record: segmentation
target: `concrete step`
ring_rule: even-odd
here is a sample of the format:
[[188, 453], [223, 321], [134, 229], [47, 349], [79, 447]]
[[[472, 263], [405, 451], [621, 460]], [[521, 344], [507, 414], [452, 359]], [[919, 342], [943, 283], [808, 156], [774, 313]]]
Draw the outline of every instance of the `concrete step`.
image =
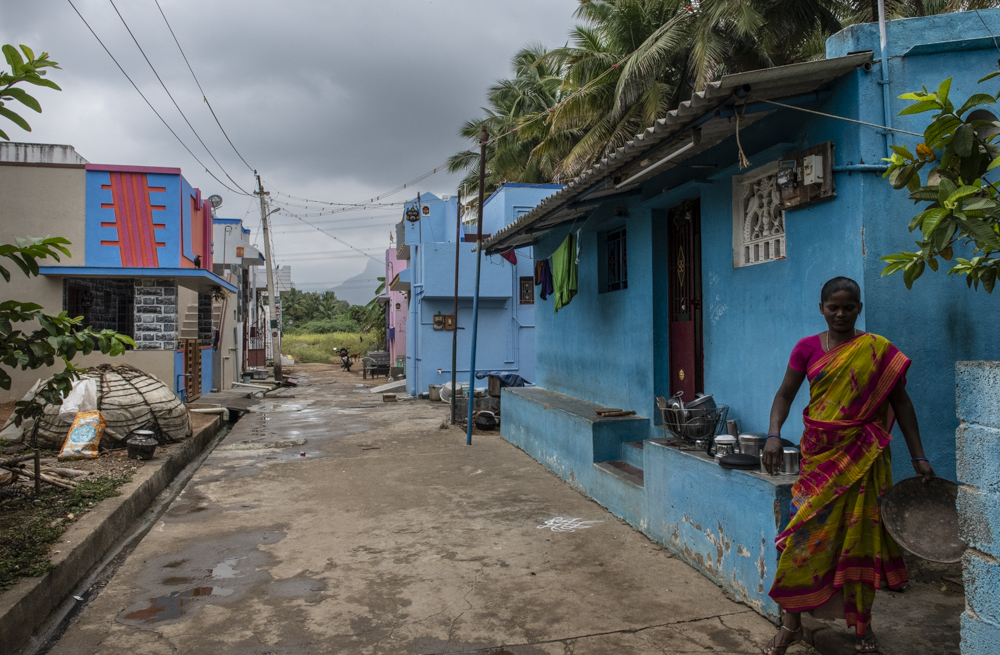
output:
[[635, 442], [624, 442], [621, 449], [622, 461], [641, 469], [643, 465], [643, 441], [637, 441]]
[[603, 471], [619, 479], [628, 484], [638, 487], [644, 487], [644, 474], [642, 469], [623, 461], [596, 462], [595, 467], [599, 470]]

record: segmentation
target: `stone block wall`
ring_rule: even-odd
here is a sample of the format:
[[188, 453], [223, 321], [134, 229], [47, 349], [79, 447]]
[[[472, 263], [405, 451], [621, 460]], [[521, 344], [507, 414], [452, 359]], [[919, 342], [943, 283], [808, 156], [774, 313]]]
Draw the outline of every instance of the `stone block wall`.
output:
[[984, 655], [996, 653], [1000, 642], [1000, 362], [975, 361], [956, 364], [957, 409], [960, 426], [956, 432], [957, 468], [959, 483], [958, 507], [961, 538], [969, 545], [963, 559], [966, 605], [961, 624], [961, 648], [963, 655]]
[[135, 340], [139, 350], [173, 350], [176, 346], [178, 329], [177, 296], [177, 286], [174, 281], [167, 279], [136, 279], [134, 283], [135, 287]]

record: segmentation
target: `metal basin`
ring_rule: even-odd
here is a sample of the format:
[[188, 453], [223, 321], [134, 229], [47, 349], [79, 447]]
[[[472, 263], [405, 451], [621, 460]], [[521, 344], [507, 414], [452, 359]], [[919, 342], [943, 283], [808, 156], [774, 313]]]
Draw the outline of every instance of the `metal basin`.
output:
[[881, 508], [882, 519], [887, 531], [903, 548], [923, 559], [940, 563], [954, 563], [960, 561], [966, 546], [958, 537], [957, 483], [941, 478], [935, 478], [925, 484], [918, 478], [908, 478], [893, 486], [885, 495]]

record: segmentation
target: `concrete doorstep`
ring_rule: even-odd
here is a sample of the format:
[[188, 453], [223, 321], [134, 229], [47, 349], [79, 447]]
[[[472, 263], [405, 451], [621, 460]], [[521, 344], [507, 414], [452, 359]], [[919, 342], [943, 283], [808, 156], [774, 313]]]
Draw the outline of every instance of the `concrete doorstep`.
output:
[[221, 416], [192, 415], [192, 420], [200, 423], [190, 438], [171, 447], [166, 456], [156, 455], [153, 460], [137, 470], [132, 480], [119, 489], [120, 495], [105, 500], [70, 527], [53, 546], [51, 562], [56, 568], [39, 577], [23, 578], [11, 589], [0, 595], [0, 642], [4, 655], [18, 653], [28, 645], [33, 635], [63, 603], [75, 603], [71, 595], [108, 553], [127, 533], [147, 510], [158, 494], [165, 489], [178, 474], [203, 451], [220, 429], [222, 422]]

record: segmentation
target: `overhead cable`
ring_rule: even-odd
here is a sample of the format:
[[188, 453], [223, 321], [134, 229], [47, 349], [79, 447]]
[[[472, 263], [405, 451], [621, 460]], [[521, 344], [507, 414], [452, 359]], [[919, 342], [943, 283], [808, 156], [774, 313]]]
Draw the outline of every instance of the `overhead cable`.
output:
[[[66, 0], [81, 19], [85, 25], [112, 60], [154, 113], [180, 144], [205, 171], [208, 174], [227, 190], [235, 194], [240, 194], [241, 192], [232, 189], [216, 176], [193, 152], [184, 142], [169, 124], [165, 120], [135, 83], [75, 6], [71, 0]], [[244, 192], [241, 193], [244, 195], [251, 195]]]
[[[355, 205], [347, 205], [354, 207], [373, 203], [410, 187], [447, 168], [448, 161], [422, 174], [403, 184], [372, 198], [365, 203], [359, 203]], [[638, 49], [628, 54], [576, 91], [564, 98], [561, 102], [569, 100], [587, 91], [601, 79], [615, 70], [620, 70], [621, 66], [637, 53]], [[519, 131], [539, 120], [547, 117], [554, 112], [554, 108], [548, 108], [546, 112], [539, 112], [536, 116], [517, 125], [504, 133], [490, 137], [487, 142], [487, 146], [504, 137]], [[333, 205], [344, 204], [303, 198], [284, 193], [276, 190], [275, 193], [290, 198], [316, 203]], [[458, 153], [462, 155], [479, 155], [471, 149]]]
[[214, 111], [193, 69], [159, 3], [159, 0], [154, 0], [173, 38], [199, 89], [202, 94], [203, 98], [218, 126], [234, 151], [248, 168], [253, 172], [254, 169], [247, 161], [238, 150], [226, 132]]
[[114, 0], [109, 0], [110, 3], [150, 68], [166, 93], [186, 123], [208, 154], [231, 182], [246, 195], [252, 195], [243, 189], [224, 168], [202, 139], [183, 111], [180, 107], [139, 43], [137, 39], [115, 4]]
[[[296, 218], [307, 225], [311, 226], [318, 231], [336, 240], [355, 251], [361, 253], [365, 256], [380, 264], [384, 264], [384, 261], [377, 258], [350, 244], [320, 227], [308, 221], [303, 218], [293, 214], [287, 214]], [[285, 213], [285, 210], [280, 210], [281, 212]]]

